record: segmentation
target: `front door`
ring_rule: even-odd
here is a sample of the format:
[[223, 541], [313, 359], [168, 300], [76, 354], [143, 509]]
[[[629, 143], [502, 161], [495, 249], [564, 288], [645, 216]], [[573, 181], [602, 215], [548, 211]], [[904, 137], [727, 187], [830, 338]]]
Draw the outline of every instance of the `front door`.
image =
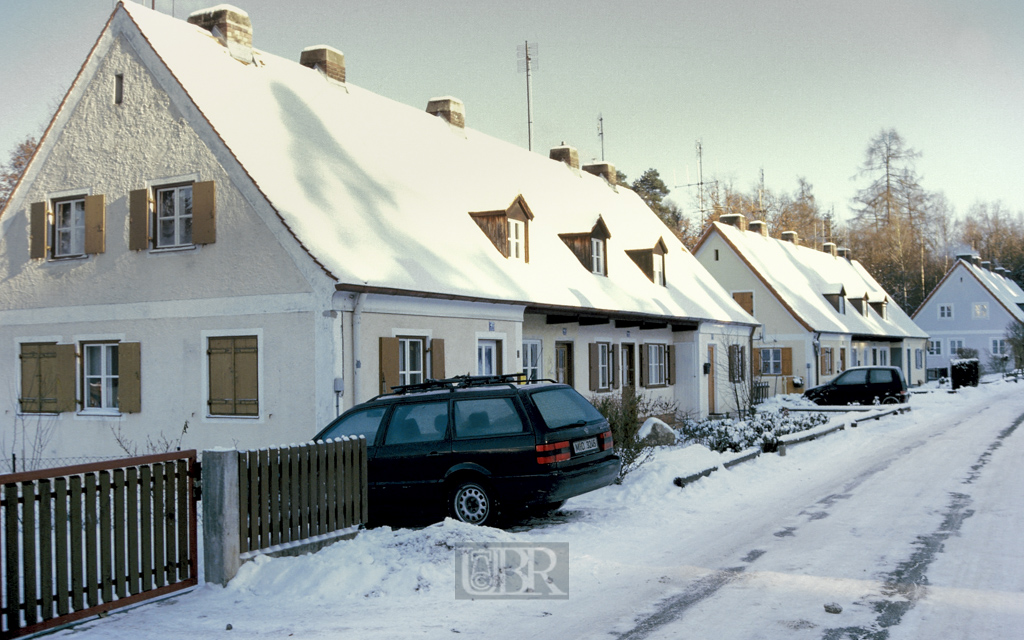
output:
[[716, 413], [716, 407], [715, 396], [716, 398], [715, 381], [716, 377], [715, 373], [716, 369], [715, 356], [715, 345], [708, 344], [708, 356], [709, 374], [708, 378], [709, 406], [709, 413]]
[[556, 342], [555, 349], [555, 378], [557, 382], [566, 384], [573, 385], [573, 362], [572, 343], [568, 342]]
[[623, 344], [621, 349], [622, 385], [624, 389], [635, 387], [636, 374], [635, 361], [635, 345], [631, 344]]

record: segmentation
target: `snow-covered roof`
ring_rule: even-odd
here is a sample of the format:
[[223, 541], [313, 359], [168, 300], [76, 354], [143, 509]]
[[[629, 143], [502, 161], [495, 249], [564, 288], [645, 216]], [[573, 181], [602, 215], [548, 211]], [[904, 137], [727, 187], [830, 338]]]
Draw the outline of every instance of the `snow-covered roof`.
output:
[[[866, 270], [860, 262], [771, 237], [715, 221], [707, 233], [719, 233], [764, 283], [805, 327], [814, 332], [838, 333], [885, 338], [926, 338], [928, 334], [918, 327]], [[844, 313], [836, 309], [825, 296], [839, 294], [842, 290], [847, 300]], [[866, 300], [870, 303], [885, 303], [885, 318], [870, 304], [860, 304], [864, 313], [852, 302]]]
[[1017, 282], [995, 271], [976, 265], [970, 260], [959, 258], [914, 313], [915, 317], [950, 278], [954, 271], [961, 269], [965, 270], [973, 276], [1011, 316], [1024, 323], [1024, 291]]
[[[204, 29], [128, 2], [117, 10], [125, 11], [295, 237], [339, 284], [545, 305], [755, 324], [634, 193], [598, 177], [475, 131], [450, 125], [446, 120], [346, 83], [328, 81], [321, 73], [291, 60], [254, 49], [251, 65], [235, 60], [221, 43]], [[535, 216], [529, 223], [529, 264], [506, 259], [468, 213], [506, 209], [520, 194]], [[585, 268], [557, 234], [589, 231], [601, 215], [610, 231], [606, 278]], [[652, 248], [661, 237], [667, 246], [665, 286], [655, 285], [624, 251]]]

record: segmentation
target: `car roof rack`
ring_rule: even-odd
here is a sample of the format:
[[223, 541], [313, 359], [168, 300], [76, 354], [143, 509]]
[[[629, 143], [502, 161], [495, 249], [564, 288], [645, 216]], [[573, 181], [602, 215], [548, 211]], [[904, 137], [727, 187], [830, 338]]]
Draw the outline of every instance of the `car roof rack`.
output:
[[403, 385], [392, 387], [390, 393], [380, 394], [377, 398], [387, 396], [432, 391], [446, 390], [454, 392], [455, 390], [475, 387], [499, 385], [506, 385], [512, 388], [530, 382], [557, 382], [550, 379], [538, 379], [528, 380], [525, 372], [519, 373], [485, 376], [462, 375], [443, 379], [428, 379], [424, 382], [415, 384]]

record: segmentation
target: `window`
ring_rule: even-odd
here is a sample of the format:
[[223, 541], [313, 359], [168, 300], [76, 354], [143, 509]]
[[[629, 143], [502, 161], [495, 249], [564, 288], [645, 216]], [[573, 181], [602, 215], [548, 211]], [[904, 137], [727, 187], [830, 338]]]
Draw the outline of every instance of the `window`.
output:
[[760, 351], [760, 375], [782, 375], [782, 348], [762, 348]]
[[937, 356], [942, 356], [942, 344], [941, 340], [928, 340], [928, 355]]
[[745, 346], [739, 345], [729, 345], [728, 349], [729, 361], [729, 382], [734, 383], [744, 382], [745, 378]]
[[499, 348], [500, 342], [496, 340], [478, 340], [477, 353], [477, 375], [500, 375]]
[[851, 366], [854, 367], [860, 366], [859, 361], [859, 350], [855, 347], [851, 347]]
[[950, 347], [950, 355], [957, 357], [961, 356], [960, 355], [960, 350], [964, 349], [964, 344], [962, 339], [952, 339], [949, 341]]
[[508, 219], [508, 257], [517, 260], [524, 260], [525, 256], [524, 246], [525, 232], [525, 226], [523, 221], [520, 220]]
[[120, 105], [123, 101], [124, 75], [119, 73], [120, 74], [115, 74], [115, 84], [114, 103]]
[[753, 304], [753, 292], [734, 292], [732, 296], [735, 302], [749, 314], [753, 316], [754, 307]]
[[85, 198], [79, 199], [59, 201], [54, 203], [54, 212], [53, 231], [54, 237], [52, 249], [54, 258], [80, 256], [84, 254], [85, 236]]
[[655, 254], [652, 256], [653, 260], [653, 282], [661, 286], [666, 286], [664, 262], [664, 255]]
[[496, 436], [522, 433], [524, 429], [524, 423], [512, 399], [508, 397], [474, 400], [458, 401], [454, 403], [455, 436], [459, 438]]
[[872, 362], [870, 363], [874, 366], [879, 365], [879, 351], [877, 347], [872, 347], [871, 350]]
[[602, 275], [606, 275], [605, 266], [605, 240], [597, 238], [591, 238], [591, 259], [592, 257], [591, 271], [596, 274]]
[[115, 410], [119, 409], [118, 398], [119, 377], [118, 360], [118, 344], [103, 343], [99, 344], [87, 344], [82, 344], [82, 385], [83, 411], [96, 410]]
[[833, 375], [834, 371], [834, 349], [830, 347], [823, 347], [820, 351], [820, 366], [822, 375]]
[[351, 437], [365, 436], [368, 446], [374, 446], [376, 435], [387, 407], [384, 407], [374, 407], [353, 413], [338, 419], [324, 432], [322, 439], [325, 441], [346, 436]]
[[1009, 353], [1007, 344], [1005, 339], [999, 338], [991, 338], [991, 353], [994, 355], [1006, 355]]
[[953, 304], [940, 304], [938, 307], [938, 315], [939, 319], [953, 319]]
[[662, 237], [660, 237], [652, 249], [648, 249], [626, 250], [626, 253], [652, 282], [661, 286], [666, 286], [665, 261], [665, 254], [669, 251]]
[[987, 303], [980, 302], [972, 304], [972, 319], [988, 319], [988, 307]]
[[555, 382], [574, 385], [573, 346], [571, 342], [556, 342], [555, 347]]
[[648, 344], [646, 347], [647, 362], [646, 373], [646, 382], [645, 386], [649, 387], [662, 386], [667, 385], [666, 366], [665, 358], [666, 348], [664, 344]]
[[884, 366], [888, 366], [888, 349], [883, 348], [879, 350], [879, 365]]
[[419, 384], [425, 380], [426, 374], [424, 363], [425, 340], [421, 338], [399, 338], [399, 385]]
[[156, 230], [155, 243], [156, 248], [170, 248], [188, 246], [192, 245], [192, 184], [156, 189], [156, 196], [155, 226]]
[[208, 405], [210, 416], [248, 416], [255, 417], [259, 415], [258, 383], [259, 377], [258, 336], [224, 336], [208, 338], [208, 358], [209, 392]]
[[923, 349], [915, 349], [915, 369], [922, 369], [924, 366], [924, 354]]
[[590, 390], [595, 391], [610, 391], [613, 385], [613, 374], [612, 351], [610, 343], [592, 343], [590, 346]]
[[523, 340], [523, 371], [526, 375], [527, 381], [534, 381], [542, 378], [542, 342], [539, 340]]
[[446, 433], [448, 421], [448, 401], [400, 405], [396, 407], [391, 417], [385, 438], [384, 444], [388, 445], [438, 441], [444, 439]]

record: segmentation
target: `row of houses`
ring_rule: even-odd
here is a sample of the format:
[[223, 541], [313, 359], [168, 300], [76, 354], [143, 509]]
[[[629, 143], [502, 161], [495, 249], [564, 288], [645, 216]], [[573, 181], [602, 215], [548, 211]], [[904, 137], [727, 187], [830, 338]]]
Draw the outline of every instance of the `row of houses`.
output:
[[188, 447], [254, 447], [304, 440], [342, 411], [396, 385], [461, 374], [524, 373], [571, 384], [586, 394], [617, 393], [630, 386], [695, 416], [736, 412], [754, 383], [780, 394], [829, 380], [850, 365], [875, 363], [901, 366], [914, 384], [924, 382], [927, 336], [850, 256], [765, 236], [764, 227], [735, 218], [713, 224], [691, 254], [633, 191], [616, 183], [613, 165], [581, 165], [572, 146], [557, 147], [545, 158], [467, 127], [466, 107], [455, 97], [431, 98], [424, 109], [399, 104], [349, 83], [344, 54], [330, 46], [312, 46], [287, 59], [254, 48], [249, 16], [227, 4], [191, 15], [186, 23], [132, 3], [118, 4], [51, 122], [0, 220], [0, 401], [4, 452], [46, 457], [105, 456], [182, 441]]

